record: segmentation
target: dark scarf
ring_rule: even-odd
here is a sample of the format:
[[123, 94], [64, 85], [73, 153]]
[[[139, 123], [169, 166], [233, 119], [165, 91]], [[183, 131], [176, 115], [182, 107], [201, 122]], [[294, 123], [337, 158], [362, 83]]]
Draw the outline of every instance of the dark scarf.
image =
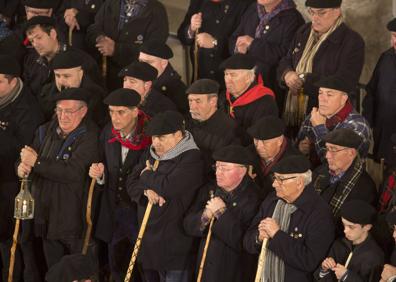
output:
[[234, 109], [235, 107], [242, 106], [249, 104], [257, 100], [262, 97], [267, 95], [271, 95], [274, 99], [275, 98], [275, 94], [274, 93], [271, 89], [266, 87], [263, 85], [263, 81], [261, 75], [259, 75], [258, 78], [258, 83], [247, 91], [235, 99], [232, 99], [230, 94], [228, 90], [226, 92], [226, 98], [230, 107], [229, 109], [229, 113], [232, 118], [235, 118]]
[[291, 0], [282, 0], [275, 8], [274, 10], [268, 13], [266, 11], [264, 6], [257, 3], [257, 9], [259, 20], [260, 20], [258, 25], [256, 29], [255, 38], [259, 38], [262, 36], [263, 32], [266, 28], [267, 24], [271, 21], [271, 19], [278, 15], [281, 12], [285, 10], [292, 9], [296, 7], [295, 3]]
[[281, 147], [279, 153], [269, 162], [267, 164], [264, 160], [260, 159], [260, 165], [263, 175], [266, 176], [270, 173], [271, 169], [279, 160], [283, 155], [286, 150], [288, 143], [288, 142], [286, 138], [285, 137], [281, 145]]
[[342, 109], [329, 119], [326, 119], [326, 126], [330, 131], [334, 129], [339, 123], [343, 122], [352, 111], [353, 109], [353, 107], [351, 103], [348, 98], [346, 103]]
[[131, 139], [126, 139], [122, 138], [120, 132], [112, 128], [112, 138], [108, 140], [108, 144], [109, 143], [119, 142], [122, 146], [135, 151], [142, 150], [148, 147], [151, 143], [151, 138], [145, 134], [144, 129], [149, 120], [149, 118], [143, 111], [139, 111], [136, 126], [134, 130], [131, 135]]

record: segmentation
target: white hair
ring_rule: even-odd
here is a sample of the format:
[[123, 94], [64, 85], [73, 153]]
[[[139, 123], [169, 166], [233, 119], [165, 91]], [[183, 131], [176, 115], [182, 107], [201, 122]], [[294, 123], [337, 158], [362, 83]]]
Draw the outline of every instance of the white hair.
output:
[[300, 175], [303, 177], [304, 181], [304, 186], [305, 186], [309, 185], [312, 181], [312, 171], [310, 170], [308, 170]]

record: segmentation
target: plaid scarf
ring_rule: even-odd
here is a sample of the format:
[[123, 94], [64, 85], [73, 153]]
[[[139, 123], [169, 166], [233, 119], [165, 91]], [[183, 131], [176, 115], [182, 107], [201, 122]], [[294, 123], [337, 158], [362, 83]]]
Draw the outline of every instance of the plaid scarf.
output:
[[122, 146], [135, 151], [142, 150], [146, 148], [151, 144], [151, 140], [150, 136], [145, 135], [144, 129], [149, 120], [149, 118], [143, 111], [139, 111], [137, 120], [137, 124], [134, 130], [131, 135], [131, 139], [124, 139], [121, 135], [120, 131], [116, 130], [112, 127], [112, 134], [113, 138], [109, 139], [108, 142], [109, 143], [119, 142]]
[[346, 103], [343, 108], [330, 118], [328, 119], [326, 119], [326, 128], [330, 130], [330, 131], [334, 129], [337, 125], [345, 120], [349, 114], [353, 111], [353, 107], [349, 99], [348, 99]]
[[[280, 282], [284, 282], [285, 270], [285, 266], [284, 261], [269, 249], [267, 249], [264, 270], [262, 274], [261, 282], [273, 281]], [[280, 230], [284, 232], [288, 232], [290, 221], [291, 215], [298, 209], [295, 205], [287, 203], [283, 200], [279, 199], [274, 210], [272, 218], [279, 224]]]
[[355, 186], [360, 176], [363, 172], [363, 163], [358, 156], [355, 160], [351, 171], [347, 173], [344, 180], [340, 182], [342, 189], [339, 190], [335, 193], [330, 201], [330, 206], [332, 210], [334, 216], [337, 216], [339, 212], [341, 207], [352, 190]]
[[290, 0], [282, 0], [275, 8], [275, 9], [268, 13], [267, 11], [266, 11], [264, 6], [257, 3], [257, 9], [259, 20], [260, 20], [258, 25], [256, 29], [255, 38], [261, 38], [263, 32], [266, 28], [267, 24], [271, 21], [271, 19], [278, 15], [279, 13], [285, 10], [291, 9], [296, 7], [294, 1]]
[[389, 208], [394, 206], [396, 198], [396, 193], [395, 176], [393, 173], [389, 175], [388, 179], [384, 184], [385, 187], [380, 197], [379, 204], [379, 212], [382, 213], [387, 212]]

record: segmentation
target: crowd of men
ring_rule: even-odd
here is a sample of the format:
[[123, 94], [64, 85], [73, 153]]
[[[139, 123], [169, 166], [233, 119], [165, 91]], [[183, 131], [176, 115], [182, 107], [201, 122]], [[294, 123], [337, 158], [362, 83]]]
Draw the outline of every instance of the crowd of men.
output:
[[[0, 0], [0, 282], [121, 281], [130, 275], [133, 282], [188, 282], [192, 281], [213, 282], [396, 281], [396, 103], [392, 97], [396, 89], [396, 18], [387, 23], [392, 46], [381, 55], [366, 89], [362, 114], [356, 108], [359, 80], [364, 63], [365, 43], [361, 36], [344, 22], [341, 8], [342, 0], [305, 0], [309, 18], [307, 24], [292, 0], [192, 0], [177, 35], [183, 45], [190, 45], [193, 76], [187, 86], [170, 62], [174, 52], [166, 43], [169, 32], [167, 13], [162, 3], [157, 0]], [[26, 180], [34, 201], [34, 218], [18, 221], [14, 218], [15, 200], [22, 179]], [[379, 188], [365, 169], [368, 157], [385, 164]], [[127, 271], [136, 241], [140, 247], [132, 274]], [[257, 273], [259, 253], [265, 249], [262, 271]], [[143, 237], [137, 238], [141, 227], [144, 231]], [[17, 240], [16, 253], [10, 250]]]

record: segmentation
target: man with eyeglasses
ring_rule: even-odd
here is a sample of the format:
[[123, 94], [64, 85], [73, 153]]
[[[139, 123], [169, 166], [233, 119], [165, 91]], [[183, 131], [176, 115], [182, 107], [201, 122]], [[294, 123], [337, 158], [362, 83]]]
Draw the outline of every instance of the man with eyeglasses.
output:
[[318, 99], [319, 103], [317, 107], [312, 108], [311, 112], [305, 119], [298, 133], [297, 142], [298, 149], [305, 155], [309, 157], [314, 167], [321, 163], [325, 162], [325, 143], [323, 139], [326, 134], [336, 129], [343, 128], [349, 128], [353, 130], [362, 137], [362, 142], [357, 149], [361, 157], [364, 158], [367, 156], [371, 140], [371, 130], [367, 121], [354, 109], [350, 98], [351, 88], [349, 82], [343, 78], [336, 76], [324, 76], [315, 85], [319, 88]]
[[342, 225], [340, 221], [340, 210], [344, 203], [354, 199], [358, 199], [363, 200], [376, 207], [378, 197], [376, 187], [374, 182], [365, 170], [365, 165], [359, 155], [358, 150], [362, 143], [362, 139], [354, 130], [346, 128], [341, 128], [328, 133], [323, 139], [326, 145], [326, 156], [327, 163], [320, 166], [314, 171], [312, 185], [316, 192], [329, 204], [338, 225], [337, 233], [342, 234]]
[[256, 175], [255, 182], [260, 186], [260, 196], [262, 200], [271, 192], [273, 192], [272, 184], [273, 180], [271, 177], [271, 168], [275, 165], [282, 159], [290, 155], [296, 154], [300, 153], [294, 147], [292, 143], [285, 135], [285, 125], [282, 119], [274, 116], [267, 117], [264, 117], [255, 122], [247, 131], [254, 140], [254, 146], [251, 146], [251, 151], [253, 151], [255, 156], [256, 156], [254, 166]]
[[[317, 105], [317, 98], [318, 88], [314, 83], [318, 81], [323, 75], [336, 75], [342, 77], [351, 84], [353, 91], [357, 86], [364, 63], [364, 51], [365, 45], [363, 39], [359, 34], [352, 30], [344, 23], [341, 8], [341, 4], [342, 0], [308, 0], [304, 3], [307, 6], [311, 21], [300, 28], [297, 32], [293, 41], [290, 46], [288, 54], [280, 61], [278, 68], [278, 79], [283, 86], [289, 89], [288, 97], [286, 103], [285, 114], [290, 114], [293, 118], [293, 113], [299, 112], [304, 113], [309, 113], [313, 107]], [[302, 92], [308, 101], [299, 109], [297, 101], [292, 99], [292, 95], [297, 95]]]
[[87, 188], [89, 166], [98, 160], [98, 127], [86, 117], [87, 111], [87, 102], [85, 90], [77, 88], [71, 88], [63, 91], [56, 98], [56, 118], [38, 128], [32, 145], [24, 147], [21, 151], [19, 164], [17, 168], [19, 178], [29, 177], [32, 181], [31, 186], [32, 195], [35, 201], [35, 212], [33, 221], [24, 221], [23, 238], [39, 237], [42, 241], [43, 249], [48, 268], [55, 264], [66, 254], [81, 253], [84, 227], [83, 221], [83, 211], [86, 205], [84, 195]]
[[295, 281], [304, 282], [312, 281], [312, 274], [318, 265], [325, 257], [334, 237], [334, 223], [330, 209], [320, 196], [307, 186], [311, 181], [310, 163], [303, 155], [293, 155], [284, 158], [271, 169], [274, 174], [273, 186], [276, 192], [271, 193], [262, 203], [259, 211], [253, 220], [244, 237], [244, 247], [249, 253], [256, 254], [260, 253], [264, 238], [268, 240], [264, 269], [260, 281], [267, 281], [276, 282], [280, 281], [289, 282]]
[[[145, 134], [145, 126], [149, 120], [145, 113], [138, 108], [141, 98], [136, 91], [122, 88], [112, 92], [104, 99], [104, 103], [108, 105], [111, 120], [102, 131], [100, 138], [100, 149], [102, 157], [101, 162], [92, 164], [89, 171], [90, 177], [97, 179], [98, 189], [103, 190], [95, 235], [108, 244], [108, 250], [109, 264], [112, 277], [115, 281], [123, 281], [137, 235], [138, 229], [136, 204], [129, 197], [126, 188], [126, 180], [138, 163], [140, 156], [151, 143], [151, 138]], [[134, 273], [135, 278], [139, 273]]]
[[184, 226], [187, 233], [200, 239], [200, 245], [197, 258], [196, 269], [197, 275], [201, 260], [210, 222], [213, 218], [212, 235], [206, 257], [203, 273], [202, 280], [208, 282], [229, 281], [242, 282], [254, 280], [255, 267], [255, 258], [242, 249], [243, 236], [246, 231], [260, 204], [257, 185], [253, 181], [248, 174], [248, 166], [252, 164], [251, 154], [246, 148], [238, 145], [230, 145], [217, 150], [212, 154], [216, 163], [214, 167], [216, 172], [216, 182], [205, 185], [200, 191], [184, 220]]

